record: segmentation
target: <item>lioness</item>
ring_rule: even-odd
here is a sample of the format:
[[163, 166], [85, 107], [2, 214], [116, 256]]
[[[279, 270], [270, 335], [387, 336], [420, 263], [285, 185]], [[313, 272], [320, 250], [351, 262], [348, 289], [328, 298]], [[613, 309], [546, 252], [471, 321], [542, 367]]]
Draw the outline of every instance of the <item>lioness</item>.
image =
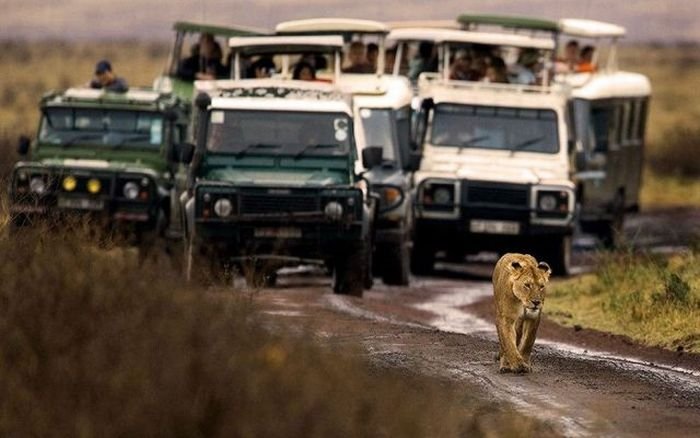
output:
[[539, 262], [531, 255], [508, 253], [501, 257], [495, 266], [493, 274], [494, 300], [496, 315], [496, 325], [500, 344], [498, 356], [500, 360], [500, 372], [505, 373], [509, 372], [522, 373], [531, 371], [530, 358], [540, 320], [540, 314], [545, 297], [545, 288], [552, 270], [546, 262]]

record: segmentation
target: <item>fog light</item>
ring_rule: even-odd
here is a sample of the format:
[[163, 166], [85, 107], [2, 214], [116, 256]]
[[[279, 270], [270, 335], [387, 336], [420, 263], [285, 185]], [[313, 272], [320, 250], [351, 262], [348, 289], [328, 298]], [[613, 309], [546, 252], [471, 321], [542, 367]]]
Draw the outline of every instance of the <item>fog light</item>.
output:
[[33, 177], [30, 181], [30, 188], [32, 192], [41, 195], [45, 192], [46, 188], [46, 184], [43, 178], [41, 177]]
[[132, 200], [137, 198], [140, 190], [138, 186], [135, 182], [130, 181], [125, 184], [123, 188], [123, 195], [128, 199], [132, 199]]
[[341, 204], [337, 202], [333, 201], [327, 204], [324, 209], [324, 212], [327, 218], [335, 221], [339, 221], [342, 217], [343, 213], [343, 208]]
[[88, 192], [92, 194], [96, 194], [100, 192], [101, 188], [101, 184], [100, 180], [95, 178], [91, 178], [87, 183], [87, 188]]
[[539, 200], [539, 208], [544, 211], [552, 211], [556, 209], [557, 205], [557, 198], [553, 195], [542, 195]]
[[214, 210], [218, 217], [227, 217], [231, 215], [233, 208], [232, 204], [230, 200], [225, 198], [217, 200], [214, 205]]
[[75, 177], [72, 176], [68, 176], [64, 178], [62, 182], [62, 186], [65, 191], [70, 192], [74, 191], [77, 186], [77, 181]]

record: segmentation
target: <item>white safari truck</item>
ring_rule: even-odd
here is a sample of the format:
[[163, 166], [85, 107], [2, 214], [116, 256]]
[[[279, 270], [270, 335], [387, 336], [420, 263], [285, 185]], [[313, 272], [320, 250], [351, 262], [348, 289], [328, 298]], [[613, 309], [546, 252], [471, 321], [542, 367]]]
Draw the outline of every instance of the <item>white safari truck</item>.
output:
[[[432, 271], [436, 253], [443, 250], [449, 258], [460, 259], [466, 254], [486, 250], [499, 252], [526, 251], [548, 261], [556, 273], [566, 274], [570, 268], [571, 240], [579, 211], [588, 212], [598, 221], [613, 221], [614, 205], [603, 198], [619, 191], [606, 187], [607, 179], [621, 170], [610, 168], [609, 151], [595, 151], [596, 129], [591, 110], [601, 101], [615, 100], [631, 94], [642, 101], [649, 92], [648, 82], [636, 75], [615, 72], [611, 61], [594, 73], [555, 76], [554, 64], [557, 39], [563, 32], [609, 37], [610, 28], [594, 22], [573, 21], [549, 22], [548, 27], [533, 29], [527, 33], [481, 31], [474, 23], [499, 24], [493, 17], [462, 17], [460, 21], [471, 30], [397, 28], [389, 37], [399, 42], [430, 41], [435, 47], [437, 73], [421, 72], [418, 82], [421, 111], [418, 116], [416, 134], [424, 144], [424, 157], [416, 178], [415, 207], [416, 223], [412, 267], [417, 274]], [[638, 177], [626, 180], [615, 177], [632, 199], [636, 199], [639, 182]], [[488, 70], [502, 63], [500, 75]], [[508, 18], [502, 26], [513, 27], [514, 19]], [[644, 119], [641, 106], [637, 118]], [[629, 86], [619, 88], [620, 81]]]
[[[385, 24], [377, 21], [337, 18], [314, 18], [280, 23], [276, 27], [276, 33], [282, 35], [342, 35], [347, 56], [352, 49], [365, 49], [366, 60], [370, 67], [365, 72], [353, 71], [351, 59], [346, 59], [342, 74], [338, 78], [338, 86], [353, 96], [356, 143], [361, 151], [373, 148], [382, 148], [382, 164], [368, 169], [362, 167], [358, 169], [369, 182], [373, 192], [379, 201], [376, 224], [374, 270], [387, 285], [405, 285], [409, 283], [410, 244], [413, 231], [413, 211], [411, 193], [413, 189], [413, 174], [419, 163], [418, 145], [411, 141], [411, 123], [413, 90], [408, 80], [404, 77], [385, 74], [385, 45], [389, 27]], [[375, 58], [372, 54], [372, 45], [376, 49]]]

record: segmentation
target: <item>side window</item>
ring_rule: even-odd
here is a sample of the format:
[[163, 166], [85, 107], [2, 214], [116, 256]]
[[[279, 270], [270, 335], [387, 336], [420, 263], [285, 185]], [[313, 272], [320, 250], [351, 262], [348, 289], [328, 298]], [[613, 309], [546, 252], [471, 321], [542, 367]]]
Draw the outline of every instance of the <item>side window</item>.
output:
[[627, 145], [632, 141], [633, 137], [631, 134], [630, 130], [632, 123], [632, 102], [628, 100], [623, 101], [619, 108], [620, 113], [619, 134], [619, 145]]
[[412, 147], [411, 142], [411, 110], [409, 106], [396, 110], [395, 118], [396, 117], [397, 138], [401, 152], [410, 151]]
[[593, 134], [594, 146], [593, 151], [596, 152], [604, 153], [608, 151], [610, 147], [610, 142], [611, 138], [614, 138], [615, 108], [609, 105], [593, 107], [591, 111], [591, 117], [590, 121]]

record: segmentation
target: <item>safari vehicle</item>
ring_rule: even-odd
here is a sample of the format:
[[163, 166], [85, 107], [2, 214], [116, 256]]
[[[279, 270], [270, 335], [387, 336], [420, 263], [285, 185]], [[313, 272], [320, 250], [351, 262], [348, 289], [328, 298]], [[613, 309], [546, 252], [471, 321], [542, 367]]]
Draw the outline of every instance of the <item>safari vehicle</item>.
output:
[[568, 18], [552, 21], [535, 18], [461, 15], [457, 20], [466, 28], [475, 29], [486, 26], [548, 34], [560, 45], [573, 40], [595, 50], [589, 71], [568, 71], [554, 68], [555, 82], [570, 88], [570, 128], [573, 132], [572, 167], [572, 180], [576, 183], [579, 221], [583, 231], [597, 234], [605, 246], [615, 246], [621, 234], [625, 213], [638, 210], [642, 171], [645, 130], [651, 86], [648, 78], [641, 74], [619, 71], [617, 59], [617, 43], [627, 33], [623, 27], [614, 24], [591, 20]]
[[418, 274], [432, 271], [437, 251], [444, 251], [450, 259], [461, 260], [465, 253], [521, 251], [535, 253], [552, 265], [555, 271], [563, 274], [568, 270], [575, 213], [575, 184], [570, 180], [568, 146], [569, 132], [567, 121], [568, 95], [564, 88], [553, 85], [545, 73], [543, 85], [525, 85], [477, 82], [452, 79], [451, 64], [458, 50], [470, 54], [499, 52], [507, 60], [517, 59], [520, 51], [533, 50], [543, 59], [550, 57], [555, 47], [552, 39], [526, 35], [435, 29], [405, 29], [395, 30], [389, 37], [397, 41], [431, 41], [437, 49], [438, 73], [422, 72], [418, 78], [419, 96], [422, 101], [416, 129], [417, 141], [423, 142], [423, 159], [416, 177], [415, 209], [416, 229], [412, 258], [412, 269]]
[[[189, 77], [193, 72], [185, 72], [182, 67], [184, 62], [190, 57], [199, 57], [199, 68], [203, 70], [205, 61], [199, 52], [199, 42], [203, 34], [211, 35], [216, 43], [225, 47], [228, 38], [239, 36], [258, 36], [268, 34], [265, 30], [240, 26], [220, 26], [209, 24], [182, 21], [178, 21], [173, 26], [175, 36], [163, 74], [155, 80], [154, 88], [166, 92], [171, 92], [180, 97], [188, 100], [192, 99], [194, 77]], [[230, 78], [230, 61], [223, 52], [220, 61], [225, 70], [218, 73], [225, 78]], [[229, 69], [228, 74], [225, 69]]]
[[[504, 17], [462, 16], [458, 20], [471, 30], [456, 35], [445, 29], [435, 39], [439, 44], [439, 73], [423, 73], [419, 79], [420, 95], [424, 98], [423, 111], [418, 120], [425, 126], [425, 158], [417, 179], [417, 235], [414, 247], [414, 269], [425, 272], [432, 267], [435, 251], [439, 248], [459, 257], [462, 251], [519, 249], [533, 252], [551, 263], [556, 273], [567, 274], [570, 265], [571, 235], [578, 216], [584, 229], [596, 224], [602, 237], [610, 239], [621, 222], [622, 212], [637, 205], [646, 97], [651, 90], [644, 76], [616, 71], [614, 47], [608, 51], [608, 59], [597, 71], [583, 74], [558, 73], [555, 69], [555, 46], [561, 36], [617, 39], [625, 32], [617, 26], [593, 21], [568, 19], [552, 22]], [[505, 60], [517, 60], [513, 49], [537, 51], [541, 68], [536, 84], [490, 83], [454, 80], [448, 71], [456, 50], [470, 50], [470, 44], [478, 44], [477, 49], [500, 53]], [[529, 30], [528, 34], [508, 32], [483, 32], [479, 24]], [[627, 149], [622, 152], [608, 150], [608, 145], [625, 137]], [[449, 237], [461, 236], [462, 244], [436, 246], [432, 242], [449, 242]], [[445, 230], [452, 221], [452, 232], [436, 240], [436, 230]], [[618, 124], [626, 127], [624, 136], [615, 128]]]
[[13, 171], [10, 187], [11, 211], [14, 225], [25, 225], [38, 218], [80, 213], [94, 216], [112, 227], [121, 226], [133, 232], [136, 237], [152, 236], [162, 233], [168, 225], [171, 210], [170, 201], [176, 189], [173, 176], [180, 168], [174, 156], [178, 144], [183, 141], [188, 122], [189, 106], [170, 94], [159, 93], [149, 89], [133, 89], [125, 93], [115, 93], [91, 89], [73, 88], [61, 93], [50, 93], [43, 98], [40, 105], [42, 115], [37, 137], [34, 141], [24, 138], [20, 141], [19, 152], [25, 159], [17, 163]]
[[[246, 277], [256, 285], [274, 282], [274, 271], [284, 266], [312, 262], [324, 264], [333, 271], [333, 292], [360, 296], [371, 284], [370, 272], [376, 201], [370, 194], [367, 182], [356, 170], [357, 155], [351, 98], [336, 87], [339, 75], [340, 53], [343, 43], [340, 36], [292, 36], [284, 37], [231, 38], [230, 46], [234, 53], [234, 80], [197, 82], [197, 144], [190, 170], [189, 192], [181, 199], [185, 206], [188, 235], [188, 277], [208, 270], [212, 262], [217, 270], [230, 261], [238, 268], [253, 265], [253, 274]], [[290, 62], [300, 55], [309, 53], [329, 57], [334, 83], [294, 80], [290, 78]], [[272, 56], [283, 67], [268, 79], [241, 79], [241, 61], [242, 57]], [[362, 153], [365, 164], [370, 167], [381, 162], [381, 149], [368, 149]]]
[[410, 84], [405, 78], [385, 74], [385, 40], [389, 30], [385, 24], [373, 21], [337, 18], [316, 18], [303, 20], [284, 22], [277, 25], [276, 32], [282, 35], [320, 35], [329, 34], [342, 35], [347, 49], [350, 42], [375, 43], [378, 49], [375, 69], [368, 74], [344, 73], [338, 78], [338, 85], [353, 96], [356, 144], [361, 151], [373, 147], [380, 147], [384, 150], [382, 164], [369, 169], [358, 169], [370, 183], [371, 190], [379, 200], [375, 242], [374, 272], [382, 277], [383, 283], [391, 285], [405, 285], [409, 284], [410, 248], [413, 231], [413, 212], [411, 194], [413, 187], [413, 173], [416, 169], [420, 158], [418, 145], [411, 142], [412, 92]]

